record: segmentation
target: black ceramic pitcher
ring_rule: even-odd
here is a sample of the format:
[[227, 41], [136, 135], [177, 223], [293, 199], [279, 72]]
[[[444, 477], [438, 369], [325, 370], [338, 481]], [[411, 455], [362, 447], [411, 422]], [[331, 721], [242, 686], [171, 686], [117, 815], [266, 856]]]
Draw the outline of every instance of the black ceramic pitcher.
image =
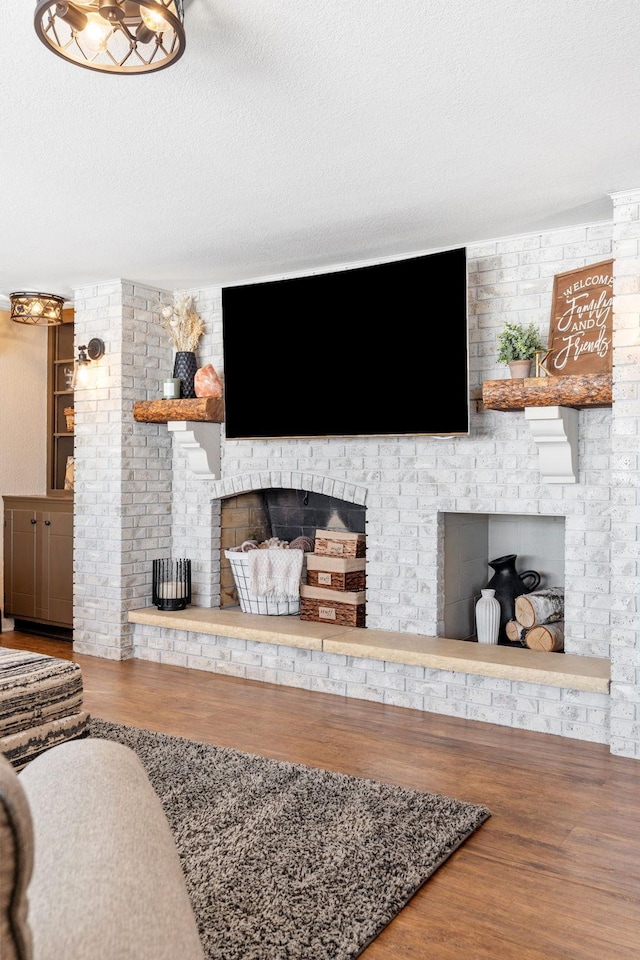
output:
[[495, 590], [495, 597], [500, 602], [501, 611], [498, 643], [512, 645], [505, 633], [506, 623], [514, 618], [515, 610], [515, 598], [523, 594], [529, 593], [537, 588], [541, 580], [539, 572], [531, 570], [518, 573], [515, 566], [517, 555], [511, 554], [490, 561], [489, 566], [495, 571], [493, 576], [486, 585], [486, 588]]

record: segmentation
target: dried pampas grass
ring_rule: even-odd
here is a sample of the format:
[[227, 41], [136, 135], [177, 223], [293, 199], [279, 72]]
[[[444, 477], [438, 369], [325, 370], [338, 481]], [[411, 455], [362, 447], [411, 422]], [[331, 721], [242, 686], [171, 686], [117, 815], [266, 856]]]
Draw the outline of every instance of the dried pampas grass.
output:
[[175, 295], [173, 305], [159, 305], [159, 318], [161, 326], [167, 331], [177, 351], [195, 351], [198, 341], [205, 331], [205, 324], [195, 309], [194, 300], [191, 295], [185, 294], [183, 295]]

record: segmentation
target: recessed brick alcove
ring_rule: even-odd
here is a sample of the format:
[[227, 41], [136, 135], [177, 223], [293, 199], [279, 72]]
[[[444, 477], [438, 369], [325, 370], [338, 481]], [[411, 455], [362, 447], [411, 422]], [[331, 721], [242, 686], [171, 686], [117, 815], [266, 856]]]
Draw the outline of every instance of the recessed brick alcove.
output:
[[475, 639], [475, 603], [494, 572], [489, 565], [489, 560], [511, 554], [516, 554], [516, 569], [519, 574], [532, 569], [541, 575], [539, 589], [565, 586], [565, 518], [560, 516], [472, 513], [448, 513], [444, 513], [444, 633], [446, 637], [460, 639]]

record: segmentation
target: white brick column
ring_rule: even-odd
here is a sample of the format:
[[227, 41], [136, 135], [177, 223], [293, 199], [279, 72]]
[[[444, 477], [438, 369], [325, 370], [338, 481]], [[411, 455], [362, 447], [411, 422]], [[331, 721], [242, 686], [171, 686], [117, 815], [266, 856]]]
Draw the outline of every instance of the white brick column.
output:
[[612, 547], [611, 593], [612, 597], [611, 674], [611, 717], [610, 744], [612, 753], [640, 759], [640, 624], [638, 615], [640, 591], [640, 508], [639, 461], [640, 422], [640, 190], [614, 194], [614, 303], [612, 452], [611, 475]]
[[171, 440], [164, 425], [138, 424], [132, 418], [133, 401], [161, 396], [161, 381], [171, 373], [172, 352], [164, 331], [152, 322], [151, 307], [160, 292], [121, 280], [75, 290], [75, 347], [96, 336], [105, 341], [105, 356], [92, 365], [90, 386], [76, 391], [74, 530], [74, 651], [114, 659], [126, 659], [133, 655], [132, 629], [127, 620], [128, 610], [150, 602], [152, 558], [171, 553]]

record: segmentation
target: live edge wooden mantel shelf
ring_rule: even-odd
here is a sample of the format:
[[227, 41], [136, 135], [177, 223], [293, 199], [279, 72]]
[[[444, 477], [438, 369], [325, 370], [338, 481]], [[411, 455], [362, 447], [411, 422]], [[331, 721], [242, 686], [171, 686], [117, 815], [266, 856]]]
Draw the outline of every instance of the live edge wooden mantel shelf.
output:
[[139, 422], [164, 423], [171, 421], [184, 421], [220, 423], [224, 422], [224, 403], [222, 399], [206, 398], [197, 398], [193, 399], [161, 399], [149, 401], [142, 401], [134, 403], [133, 412], [134, 419]]
[[604, 407], [612, 405], [612, 378], [610, 374], [594, 374], [592, 375], [555, 377], [550, 376], [522, 379], [505, 379], [484, 381], [482, 391], [482, 404], [487, 409], [506, 411], [521, 411], [528, 407], [562, 406], [580, 409], [588, 407]]
[[538, 449], [541, 480], [548, 483], [576, 483], [578, 476], [578, 409], [612, 406], [612, 378], [609, 373], [578, 376], [521, 378], [483, 381], [482, 402], [485, 409], [504, 411], [524, 411]]
[[166, 423], [168, 428], [187, 457], [190, 469], [198, 479], [219, 479], [221, 459], [221, 425], [224, 421], [224, 399], [206, 398], [192, 399], [164, 399], [136, 402], [133, 406], [133, 418], [139, 422], [157, 424]]

